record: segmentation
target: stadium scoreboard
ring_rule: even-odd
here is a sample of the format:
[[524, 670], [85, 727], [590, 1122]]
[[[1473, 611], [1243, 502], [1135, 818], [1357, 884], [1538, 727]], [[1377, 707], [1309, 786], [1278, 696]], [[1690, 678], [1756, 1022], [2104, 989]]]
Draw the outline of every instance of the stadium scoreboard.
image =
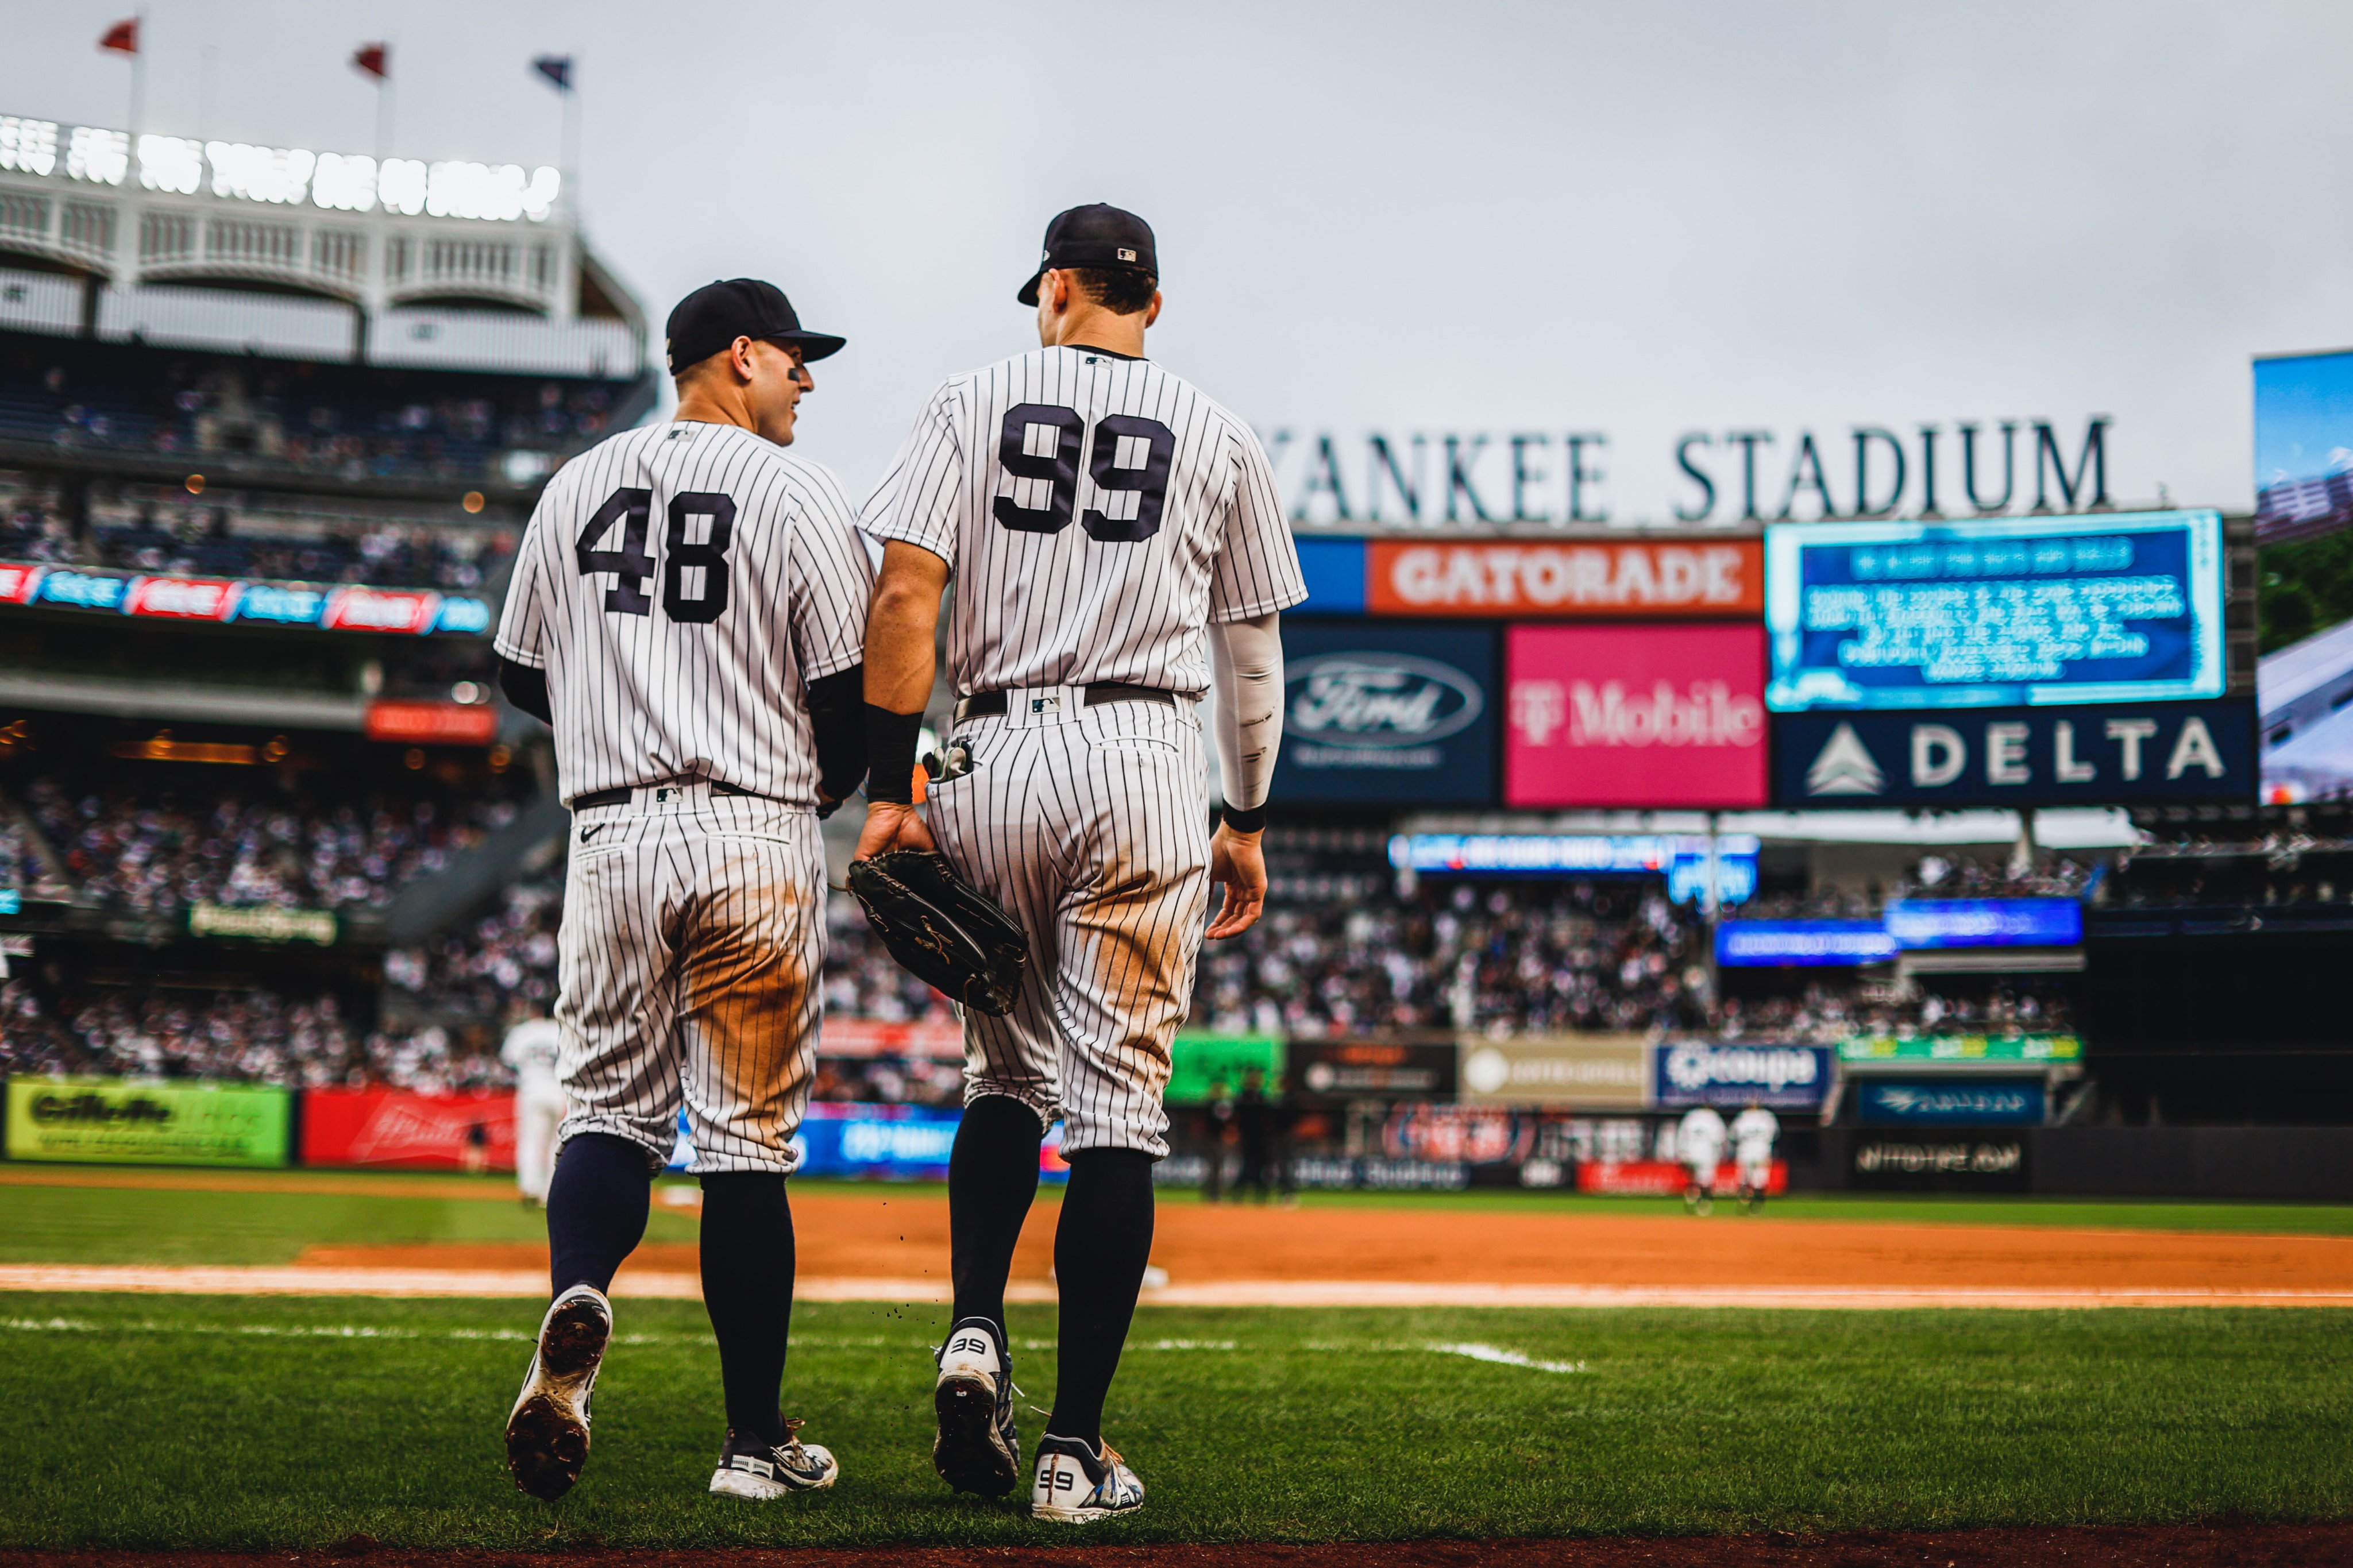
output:
[[1772, 524], [1767, 531], [1767, 707], [1778, 712], [2123, 703], [2220, 698], [2227, 688], [2224, 544], [2221, 514], [2207, 510], [2080, 517]]

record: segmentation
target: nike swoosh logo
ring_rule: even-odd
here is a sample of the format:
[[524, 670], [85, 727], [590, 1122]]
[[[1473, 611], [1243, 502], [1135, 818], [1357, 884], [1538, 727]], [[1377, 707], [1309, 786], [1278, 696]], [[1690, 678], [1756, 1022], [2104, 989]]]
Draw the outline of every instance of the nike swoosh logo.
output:
[[580, 832], [580, 841], [585, 843], [590, 840], [605, 825], [601, 824], [583, 826]]

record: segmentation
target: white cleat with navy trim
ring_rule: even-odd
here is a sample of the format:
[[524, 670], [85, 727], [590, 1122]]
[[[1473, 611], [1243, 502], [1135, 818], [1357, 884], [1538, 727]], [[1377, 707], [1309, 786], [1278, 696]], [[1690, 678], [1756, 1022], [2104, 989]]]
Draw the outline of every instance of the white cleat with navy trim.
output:
[[709, 1489], [712, 1493], [760, 1500], [772, 1500], [790, 1493], [818, 1490], [831, 1487], [839, 1476], [839, 1465], [828, 1449], [818, 1445], [799, 1442], [797, 1434], [803, 1422], [787, 1418], [783, 1439], [779, 1443], [731, 1429]]
[[1106, 1442], [1097, 1451], [1081, 1440], [1049, 1435], [1039, 1439], [1032, 1494], [1032, 1517], [1056, 1522], [1082, 1523], [1139, 1510], [1145, 1496], [1143, 1483]]
[[510, 1416], [506, 1435], [509, 1469], [520, 1489], [550, 1502], [563, 1496], [577, 1481], [589, 1449], [589, 1410], [593, 1386], [612, 1334], [613, 1315], [609, 1300], [593, 1286], [577, 1284], [554, 1299], [544, 1316], [526, 1379]]

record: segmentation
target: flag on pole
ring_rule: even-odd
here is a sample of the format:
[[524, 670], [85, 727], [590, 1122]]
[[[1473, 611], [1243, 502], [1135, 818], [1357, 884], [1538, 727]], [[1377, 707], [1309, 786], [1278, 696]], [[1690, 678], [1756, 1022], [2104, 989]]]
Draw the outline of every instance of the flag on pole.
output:
[[383, 42], [363, 44], [353, 55], [350, 63], [357, 69], [379, 81], [387, 80], [389, 74], [389, 45]]
[[99, 42], [100, 48], [136, 56], [140, 51], [139, 37], [140, 20], [135, 17], [118, 22], [106, 31]]
[[571, 78], [574, 66], [573, 57], [546, 55], [533, 58], [532, 62], [533, 68], [561, 92], [570, 93], [573, 89]]

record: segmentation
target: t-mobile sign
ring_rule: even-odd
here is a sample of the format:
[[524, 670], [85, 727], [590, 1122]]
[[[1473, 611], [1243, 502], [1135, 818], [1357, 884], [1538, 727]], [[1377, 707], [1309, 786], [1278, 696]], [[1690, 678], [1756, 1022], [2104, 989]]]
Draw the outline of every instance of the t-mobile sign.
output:
[[1755, 807], [1767, 800], [1767, 730], [1763, 700], [1766, 642], [1761, 626], [1515, 626], [1509, 630], [1506, 657], [1506, 801], [1514, 807]]

